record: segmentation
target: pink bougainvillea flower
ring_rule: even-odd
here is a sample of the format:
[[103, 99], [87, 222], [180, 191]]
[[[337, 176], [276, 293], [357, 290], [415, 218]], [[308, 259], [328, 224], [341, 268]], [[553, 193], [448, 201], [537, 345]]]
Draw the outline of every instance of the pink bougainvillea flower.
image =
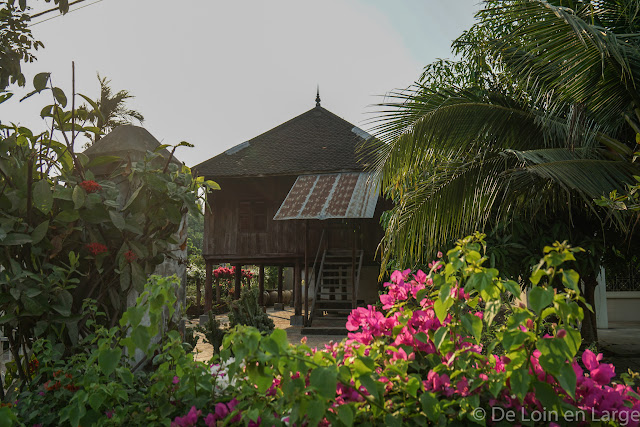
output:
[[96, 242], [91, 242], [93, 243], [86, 244], [85, 247], [92, 255], [99, 255], [97, 254], [108, 252], [108, 249], [106, 245]]
[[599, 354], [597, 357], [591, 350], [587, 349], [583, 352], [582, 360], [586, 368], [591, 371], [597, 368], [599, 364], [599, 361], [602, 360], [602, 354]]
[[172, 382], [174, 384], [178, 384], [180, 380], [178, 376], [174, 376]]
[[195, 406], [192, 406], [189, 412], [183, 417], [176, 417], [172, 423], [171, 421], [171, 427], [192, 427], [196, 425], [198, 420], [202, 413], [202, 411], [197, 409]]
[[79, 186], [84, 189], [87, 193], [93, 193], [101, 190], [102, 188], [99, 184], [92, 180], [86, 180], [79, 183]]
[[209, 427], [215, 427], [217, 423], [217, 419], [216, 417], [213, 413], [209, 413], [206, 417], [204, 421], [206, 426]]
[[215, 409], [215, 416], [219, 419], [224, 419], [229, 413], [229, 409], [226, 404], [221, 402], [221, 403], [216, 404]]

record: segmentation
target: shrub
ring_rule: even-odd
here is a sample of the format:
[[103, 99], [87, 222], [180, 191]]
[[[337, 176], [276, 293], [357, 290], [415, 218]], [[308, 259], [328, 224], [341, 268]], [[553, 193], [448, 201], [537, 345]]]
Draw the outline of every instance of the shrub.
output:
[[[108, 315], [102, 320], [112, 327], [126, 308], [126, 298], [134, 292], [141, 292], [148, 277], [167, 258], [176, 257], [172, 252], [181, 243], [174, 240], [187, 210], [198, 214], [198, 187], [217, 188], [217, 184], [194, 177], [189, 169], [170, 163], [157, 152], [148, 152], [142, 161], [132, 162], [109, 156], [90, 159], [85, 154], [73, 152], [76, 135], [83, 132], [100, 132], [97, 128], [84, 125], [89, 114], [87, 110], [65, 111], [67, 99], [61, 89], [52, 86], [49, 73], [40, 73], [34, 79], [35, 92], [50, 91], [55, 102], [42, 109], [41, 117], [51, 121], [44, 132], [38, 133], [16, 125], [0, 125], [0, 188], [0, 210], [2, 214], [0, 229], [0, 324], [9, 340], [14, 358], [20, 362], [19, 350], [29, 354], [34, 338], [42, 337], [66, 347], [66, 355], [72, 354], [79, 340], [90, 332], [86, 325], [87, 317], [78, 315], [85, 300], [92, 299]], [[114, 170], [112, 176], [97, 176], [91, 171], [111, 163]], [[27, 382], [27, 356], [17, 366], [17, 373]]]
[[[581, 341], [578, 325], [584, 315], [578, 290], [578, 275], [561, 265], [581, 250], [559, 243], [545, 249], [545, 255], [531, 275], [530, 307], [514, 306], [505, 323], [494, 328], [496, 340], [483, 347], [485, 332], [491, 328], [503, 298], [520, 296], [520, 289], [514, 282], [500, 279], [498, 271], [483, 266], [486, 260], [481, 234], [460, 240], [444, 259], [431, 265], [429, 272], [394, 271], [381, 299], [382, 310], [369, 306], [354, 310], [348, 320], [349, 337], [318, 351], [305, 345], [290, 346], [282, 329], [267, 335], [252, 327], [236, 326], [224, 337], [222, 352], [207, 365], [196, 362], [183, 351], [178, 334], [169, 332], [160, 343], [147, 346], [152, 369], [139, 370], [123, 354], [123, 346], [146, 348], [140, 337], [153, 335], [138, 323], [144, 313], [161, 311], [162, 304], [171, 301], [167, 286], [151, 285], [138, 307], [130, 309], [121, 321], [121, 327], [133, 327], [129, 336], [123, 339], [123, 331], [100, 329], [92, 343], [91, 352], [65, 361], [47, 355], [48, 347], [39, 343], [40, 368], [30, 391], [18, 397], [18, 404], [10, 409], [26, 425], [46, 418], [48, 424], [171, 424], [181, 426], [229, 424], [258, 425], [428, 425], [511, 424], [534, 425], [531, 415], [544, 409], [558, 417], [558, 424], [569, 425], [568, 416], [585, 422], [600, 421], [605, 425], [627, 424], [633, 414], [640, 417], [640, 396], [631, 376], [623, 374], [624, 384], [610, 384], [615, 368], [601, 361], [601, 356], [585, 349], [579, 363], [576, 358]], [[484, 415], [493, 413], [492, 409], [513, 410], [514, 420], [486, 420]], [[564, 284], [564, 290], [555, 291], [552, 285], [556, 280]], [[504, 350], [495, 355], [498, 340]]]
[[218, 354], [223, 341], [224, 336], [228, 329], [226, 328], [222, 328], [219, 320], [215, 319], [215, 315], [212, 311], [208, 313], [208, 317], [207, 321], [204, 326], [197, 326], [196, 330], [204, 335], [204, 341], [209, 344], [212, 345], [214, 354]]

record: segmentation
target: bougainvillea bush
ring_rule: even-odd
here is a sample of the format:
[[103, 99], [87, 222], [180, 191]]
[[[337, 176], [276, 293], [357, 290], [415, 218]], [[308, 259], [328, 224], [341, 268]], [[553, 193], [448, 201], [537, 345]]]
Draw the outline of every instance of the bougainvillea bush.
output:
[[[348, 319], [349, 338], [321, 349], [289, 345], [282, 329], [265, 336], [253, 328], [238, 326], [224, 337], [223, 351], [206, 365], [195, 362], [184, 351], [175, 337], [165, 341], [161, 350], [152, 346], [154, 370], [140, 374], [122, 357], [116, 365], [107, 365], [108, 376], [121, 375], [123, 385], [96, 383], [106, 373], [99, 356], [78, 363], [87, 372], [102, 371], [77, 382], [63, 375], [68, 372], [41, 360], [39, 370], [49, 373], [9, 410], [19, 418], [38, 423], [38, 405], [31, 404], [42, 393], [58, 406], [49, 406], [46, 413], [76, 414], [64, 419], [74, 425], [113, 424], [128, 422], [182, 426], [209, 425], [515, 425], [585, 425], [595, 421], [613, 425], [638, 425], [640, 397], [631, 375], [623, 375], [624, 384], [610, 383], [616, 369], [588, 350], [580, 351], [579, 322], [584, 317], [577, 273], [563, 265], [581, 251], [562, 242], [546, 248], [544, 256], [531, 275], [526, 306], [517, 283], [500, 279], [498, 271], [484, 267], [484, 245], [481, 234], [463, 239], [427, 272], [395, 271], [380, 298], [382, 310], [370, 306], [354, 310]], [[120, 355], [117, 332], [101, 332], [103, 350], [110, 348]], [[512, 304], [511, 314], [502, 325], [493, 322], [505, 300]], [[120, 387], [120, 391], [100, 391], [99, 398], [92, 395], [105, 387]], [[488, 332], [498, 338], [487, 345], [482, 344]]]

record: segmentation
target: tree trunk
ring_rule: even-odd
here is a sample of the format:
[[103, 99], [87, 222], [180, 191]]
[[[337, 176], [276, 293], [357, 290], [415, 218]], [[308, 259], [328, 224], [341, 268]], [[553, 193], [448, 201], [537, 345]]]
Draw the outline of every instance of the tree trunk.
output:
[[595, 289], [598, 284], [596, 276], [594, 273], [590, 273], [583, 276], [584, 292], [584, 297], [587, 303], [593, 308], [593, 312], [589, 310], [586, 306], [582, 306], [584, 312], [584, 316], [581, 331], [583, 342], [587, 344], [598, 341], [595, 298]]

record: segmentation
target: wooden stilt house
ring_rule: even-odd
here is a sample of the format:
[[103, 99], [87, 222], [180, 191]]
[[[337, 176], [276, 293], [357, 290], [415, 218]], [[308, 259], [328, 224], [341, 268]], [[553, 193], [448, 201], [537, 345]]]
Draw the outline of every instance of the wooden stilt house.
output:
[[[372, 136], [322, 107], [318, 95], [314, 108], [258, 136], [195, 166], [195, 172], [219, 183], [222, 189], [209, 194], [210, 210], [205, 215], [203, 254], [206, 262], [205, 300], [211, 301], [215, 292], [211, 291], [213, 264], [232, 263], [238, 273], [242, 265], [260, 265], [259, 282], [262, 288], [264, 281], [264, 266], [280, 266], [278, 301], [282, 302], [282, 267], [294, 267], [294, 315], [291, 323], [309, 325], [319, 317], [345, 317], [356, 305], [376, 298], [378, 265], [374, 261], [376, 249], [383, 233], [379, 220], [383, 209], [378, 200], [377, 190], [364, 170], [367, 165], [358, 161], [358, 146]], [[236, 297], [240, 291], [240, 275], [236, 279]], [[304, 293], [301, 284], [303, 275], [305, 280]]]

